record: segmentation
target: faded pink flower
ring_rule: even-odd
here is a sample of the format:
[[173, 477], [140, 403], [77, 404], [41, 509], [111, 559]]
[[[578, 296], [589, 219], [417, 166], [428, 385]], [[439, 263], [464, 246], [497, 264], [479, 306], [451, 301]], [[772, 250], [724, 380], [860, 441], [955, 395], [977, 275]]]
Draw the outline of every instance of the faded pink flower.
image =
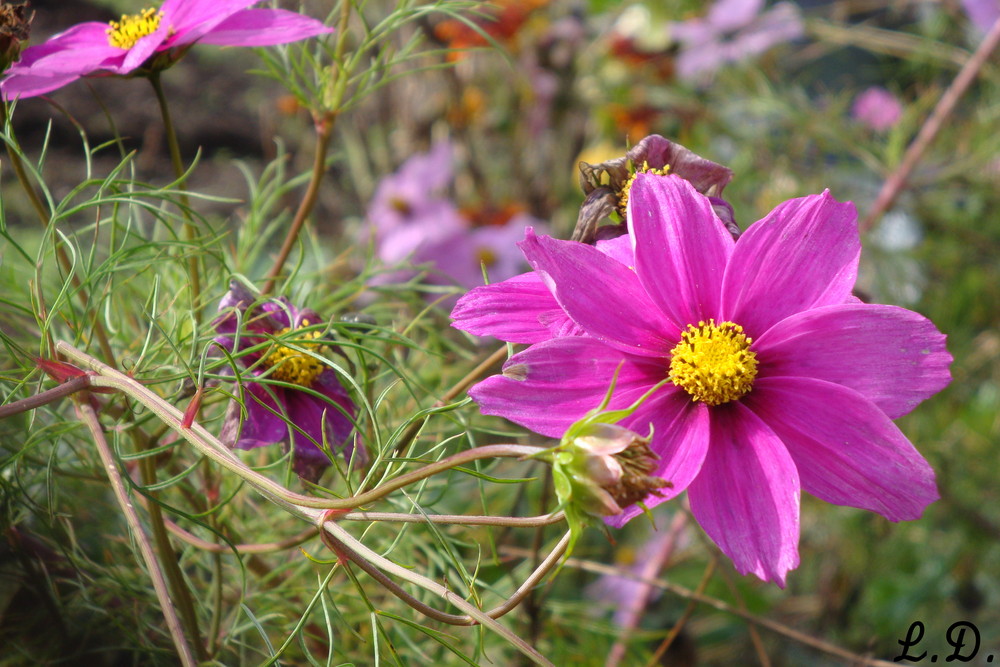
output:
[[[507, 360], [502, 374], [484, 380], [469, 391], [484, 413], [502, 416], [542, 434], [556, 438], [600, 402], [616, 369], [619, 377], [609, 409], [625, 407], [666, 378], [671, 380], [619, 424], [636, 432], [652, 432], [651, 448], [661, 459], [655, 474], [673, 484], [643, 501], [651, 507], [687, 490], [693, 516], [739, 570], [783, 585], [788, 571], [798, 565], [799, 503], [802, 489], [828, 502], [875, 511], [893, 521], [916, 519], [938, 495], [932, 469], [892, 421], [948, 384], [950, 359], [943, 336], [928, 319], [900, 307], [864, 304], [852, 296], [861, 246], [853, 204], [837, 202], [827, 193], [786, 201], [734, 241], [706, 198], [680, 177], [639, 174], [630, 192], [627, 216], [634, 261], [622, 262], [589, 245], [528, 234], [520, 247], [564, 314], [583, 334], [540, 341]], [[607, 522], [620, 526], [641, 511], [634, 505]]]
[[883, 132], [891, 128], [897, 124], [902, 116], [903, 108], [898, 98], [885, 88], [874, 86], [868, 88], [857, 96], [852, 106], [852, 118], [876, 131]]
[[120, 20], [109, 23], [87, 22], [79, 24], [22, 53], [21, 59], [10, 68], [0, 86], [4, 100], [33, 97], [59, 88], [81, 77], [98, 73], [124, 75], [144, 67], [154, 56], [165, 55], [164, 67], [195, 43], [229, 46], [261, 47], [291, 42], [333, 31], [319, 21], [290, 11], [275, 9], [247, 9], [261, 0], [166, 0], [159, 10], [147, 9], [135, 15], [123, 15]]

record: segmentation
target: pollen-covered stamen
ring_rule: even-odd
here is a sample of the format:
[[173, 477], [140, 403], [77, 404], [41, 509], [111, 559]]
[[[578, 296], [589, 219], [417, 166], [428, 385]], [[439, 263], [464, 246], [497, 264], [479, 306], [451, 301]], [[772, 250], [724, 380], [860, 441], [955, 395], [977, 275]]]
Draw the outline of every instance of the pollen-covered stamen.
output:
[[629, 198], [629, 193], [637, 175], [641, 173], [648, 173], [663, 176], [667, 175], [670, 169], [670, 165], [666, 165], [661, 168], [651, 168], [645, 160], [641, 167], [637, 168], [629, 176], [622, 187], [619, 197], [618, 206], [619, 213], [624, 216], [627, 210], [627, 206]]
[[111, 21], [107, 30], [108, 40], [111, 46], [129, 50], [142, 38], [156, 31], [163, 16], [162, 12], [152, 8], [147, 8], [138, 14], [130, 15], [122, 15], [120, 21]]
[[709, 405], [717, 405], [738, 399], [750, 391], [757, 372], [757, 355], [749, 348], [753, 340], [744, 334], [742, 327], [731, 322], [716, 323], [711, 318], [708, 322], [700, 321], [697, 326], [689, 324], [687, 330], [681, 333], [681, 340], [671, 351], [669, 379], [692, 396], [693, 400], [703, 402]]
[[[282, 345], [276, 344], [272, 350], [262, 359], [261, 363], [264, 368], [274, 368], [269, 376], [275, 379], [309, 388], [324, 369], [324, 365], [315, 357], [298, 350]], [[319, 342], [307, 342], [321, 336], [320, 331], [306, 332], [294, 330], [300, 348], [319, 354], [324, 354], [327, 350], [326, 346]], [[289, 328], [285, 328], [276, 333], [281, 336], [293, 331]], [[303, 320], [303, 327], [309, 327], [309, 320]]]

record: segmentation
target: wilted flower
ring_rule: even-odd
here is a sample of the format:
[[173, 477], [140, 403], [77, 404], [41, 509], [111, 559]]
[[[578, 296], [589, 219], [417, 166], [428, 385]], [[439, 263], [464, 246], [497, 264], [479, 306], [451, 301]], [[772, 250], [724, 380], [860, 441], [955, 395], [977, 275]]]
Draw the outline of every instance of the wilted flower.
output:
[[902, 116], [902, 105], [896, 96], [885, 88], [874, 86], [868, 88], [857, 96], [852, 106], [851, 116], [859, 122], [879, 132], [885, 131], [897, 124]]
[[[599, 221], [615, 211], [624, 219], [629, 189], [640, 172], [669, 173], [689, 181], [697, 191], [708, 196], [717, 215], [734, 238], [739, 235], [732, 208], [720, 195], [732, 177], [732, 170], [697, 155], [691, 151], [658, 135], [651, 135], [644, 138], [622, 157], [596, 164], [580, 162], [580, 183], [587, 197], [581, 208], [573, 240], [594, 243], [599, 251], [626, 267], [634, 266], [634, 254], [629, 239], [618, 235], [625, 233], [624, 225], [598, 228]], [[584, 334], [583, 330], [564, 311], [544, 283], [540, 273], [531, 272], [475, 288], [460, 298], [452, 313], [453, 326], [479, 336], [491, 336], [513, 343], [537, 343], [554, 337]]]
[[26, 98], [52, 91], [83, 76], [97, 73], [125, 75], [145, 67], [164, 68], [181, 56], [185, 50], [196, 42], [224, 46], [261, 47], [291, 42], [333, 31], [317, 20], [289, 11], [277, 9], [246, 9], [261, 0], [231, 0], [223, 3], [203, 0], [166, 0], [159, 10], [150, 8], [109, 23], [84, 22], [54, 36], [42, 44], [28, 48], [0, 84], [4, 99]]
[[31, 16], [25, 16], [27, 4], [23, 3], [14, 4], [5, 0], [0, 3], [0, 71], [4, 70], [18, 57], [23, 43], [29, 39]]
[[663, 174], [668, 172], [690, 181], [697, 191], [712, 198], [717, 213], [725, 222], [732, 233], [738, 235], [739, 229], [734, 220], [731, 206], [722, 199], [722, 191], [732, 178], [732, 170], [701, 157], [686, 148], [659, 135], [650, 135], [643, 138], [622, 157], [597, 164], [579, 163], [580, 184], [586, 196], [579, 213], [572, 240], [590, 242], [598, 237], [598, 223], [614, 211], [624, 220], [629, 188], [637, 173], [648, 172]]
[[[650, 507], [687, 490], [693, 515], [739, 570], [783, 585], [787, 572], [798, 564], [799, 500], [801, 489], [829, 502], [876, 511], [892, 521], [917, 518], [937, 496], [933, 471], [893, 422], [950, 381], [944, 336], [923, 316], [894, 306], [863, 304], [851, 295], [857, 273], [860, 243], [854, 206], [836, 202], [828, 193], [786, 201], [734, 241], [706, 198], [680, 177], [639, 174], [630, 192], [627, 215], [634, 260], [629, 266], [588, 245], [528, 234], [521, 248], [564, 312], [586, 335], [546, 339], [511, 357], [500, 374], [478, 384], [469, 391], [484, 413], [502, 416], [542, 434], [557, 437], [589, 410], [606, 388], [606, 378], [620, 368], [618, 386], [610, 407], [627, 405], [666, 379], [671, 380], [619, 424], [640, 432], [653, 428], [650, 447], [661, 459], [654, 475], [671, 481], [674, 487], [645, 499]], [[619, 526], [641, 511], [633, 506], [608, 522]]]
[[297, 474], [314, 482], [331, 462], [323, 449], [324, 444], [333, 451], [342, 451], [345, 459], [363, 466], [367, 455], [362, 448], [355, 453], [348, 439], [353, 429], [351, 419], [356, 409], [332, 369], [319, 358], [328, 353], [330, 345], [318, 332], [308, 328], [324, 322], [314, 311], [296, 308], [283, 298], [256, 304], [253, 295], [235, 279], [219, 307], [220, 315], [215, 322], [216, 343], [238, 358], [248, 368], [242, 378], [256, 378], [244, 384], [244, 400], [231, 404], [219, 438], [227, 444], [238, 449], [252, 449], [292, 440], [294, 470]]
[[723, 65], [761, 54], [774, 46], [804, 36], [804, 27], [797, 6], [789, 2], [780, 2], [763, 13], [764, 0], [716, 0], [705, 17], [672, 24], [671, 35], [683, 45], [677, 59], [676, 72], [681, 79], [696, 80], [707, 78]]

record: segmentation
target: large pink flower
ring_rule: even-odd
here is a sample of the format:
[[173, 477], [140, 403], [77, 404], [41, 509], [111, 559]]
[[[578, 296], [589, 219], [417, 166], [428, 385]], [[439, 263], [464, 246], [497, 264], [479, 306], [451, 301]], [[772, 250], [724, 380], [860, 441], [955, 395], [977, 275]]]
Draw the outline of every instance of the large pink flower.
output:
[[[714, 212], [709, 200], [679, 177], [642, 174], [631, 188], [627, 214], [635, 261], [629, 264], [587, 245], [528, 234], [520, 246], [563, 312], [584, 333], [542, 340], [510, 358], [501, 374], [477, 384], [470, 392], [484, 413], [503, 416], [547, 436], [557, 437], [601, 401], [617, 368], [621, 367], [611, 409], [625, 407], [667, 377], [670, 381], [620, 424], [643, 434], [653, 428], [651, 448], [662, 458], [656, 474], [674, 485], [645, 500], [650, 507], [687, 490], [693, 515], [739, 570], [783, 585], [787, 572], [798, 564], [799, 506], [801, 489], [829, 502], [875, 511], [893, 521], [915, 519], [938, 496], [932, 469], [892, 421], [948, 384], [950, 360], [943, 335], [923, 316], [895, 306], [863, 304], [852, 296], [860, 250], [855, 208], [824, 193], [786, 201], [734, 241]], [[633, 506], [609, 522], [619, 526], [641, 511]]]
[[332, 31], [319, 21], [290, 11], [275, 9], [246, 9], [261, 0], [166, 0], [159, 10], [150, 9], [133, 16], [123, 16], [120, 21], [110, 23], [88, 22], [79, 24], [22, 53], [21, 59], [10, 68], [0, 86], [4, 100], [32, 97], [54, 90], [83, 76], [98, 72], [123, 75], [140, 68], [151, 56], [173, 50], [178, 53], [195, 42], [225, 46], [259, 47], [291, 42]]

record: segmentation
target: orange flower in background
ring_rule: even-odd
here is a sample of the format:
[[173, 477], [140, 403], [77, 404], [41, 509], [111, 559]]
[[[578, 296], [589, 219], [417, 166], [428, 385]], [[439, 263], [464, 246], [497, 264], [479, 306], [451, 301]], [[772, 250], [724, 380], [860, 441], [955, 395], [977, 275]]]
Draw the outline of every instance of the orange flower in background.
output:
[[[534, 11], [548, 4], [548, 0], [500, 0], [488, 4], [484, 10], [467, 22], [456, 19], [448, 19], [436, 25], [433, 30], [435, 37], [456, 51], [448, 54], [448, 61], [454, 61], [462, 57], [460, 51], [489, 45], [490, 41], [484, 35], [488, 36], [501, 43], [509, 44]], [[472, 27], [469, 22], [477, 27]]]

